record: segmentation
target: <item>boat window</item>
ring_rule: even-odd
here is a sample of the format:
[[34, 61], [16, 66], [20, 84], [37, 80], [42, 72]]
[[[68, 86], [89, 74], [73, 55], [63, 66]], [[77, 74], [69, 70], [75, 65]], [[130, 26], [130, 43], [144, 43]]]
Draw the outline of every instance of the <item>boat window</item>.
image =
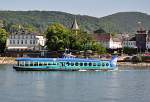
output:
[[75, 66], [78, 66], [78, 62], [77, 63], [76, 61]]
[[48, 63], [48, 65], [51, 65], [51, 63]]
[[101, 66], [101, 63], [98, 63], [97, 66]]
[[53, 65], [56, 65], [56, 62], [53, 62]]
[[83, 63], [80, 63], [80, 66], [83, 66]]
[[92, 63], [90, 61], [89, 66], [92, 66]]
[[17, 63], [17, 66], [19, 66], [19, 60]]
[[30, 66], [33, 66], [33, 62], [30, 62]]
[[93, 63], [93, 66], [96, 66], [96, 63]]
[[29, 65], [27, 61], [25, 62], [25, 66], [28, 66]]
[[109, 63], [106, 63], [106, 66], [109, 66]]
[[42, 66], [42, 64], [43, 63], [39, 62], [39, 66]]
[[74, 63], [72, 61], [71, 66], [74, 66]]
[[69, 66], [71, 64], [68, 62], [65, 64]]
[[38, 66], [38, 62], [34, 62], [34, 66]]
[[47, 62], [44, 62], [44, 66], [47, 66]]
[[20, 66], [23, 66], [23, 61], [20, 61]]
[[102, 66], [105, 66], [105, 63], [102, 63]]
[[87, 66], [87, 63], [84, 63], [84, 66]]

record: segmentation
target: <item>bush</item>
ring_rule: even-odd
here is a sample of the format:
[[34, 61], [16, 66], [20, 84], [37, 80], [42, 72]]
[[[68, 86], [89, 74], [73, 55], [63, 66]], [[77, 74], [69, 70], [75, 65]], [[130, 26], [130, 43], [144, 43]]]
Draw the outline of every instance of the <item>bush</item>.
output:
[[136, 62], [142, 62], [142, 60], [141, 56], [133, 56], [132, 58], [132, 62], [138, 63]]

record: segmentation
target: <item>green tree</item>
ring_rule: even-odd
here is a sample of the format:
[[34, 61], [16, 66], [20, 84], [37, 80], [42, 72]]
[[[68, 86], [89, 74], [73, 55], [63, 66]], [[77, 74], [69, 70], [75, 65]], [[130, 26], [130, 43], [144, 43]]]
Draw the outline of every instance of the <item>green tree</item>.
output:
[[136, 54], [137, 53], [137, 49], [128, 47], [124, 47], [123, 50], [124, 53], [127, 54]]
[[0, 28], [3, 28], [4, 24], [3, 26], [3, 20], [0, 20]]
[[106, 48], [103, 47], [102, 44], [101, 44], [97, 42], [93, 41], [92, 45], [91, 50], [95, 51], [100, 54], [102, 54], [106, 53]]
[[3, 52], [6, 46], [6, 42], [8, 33], [7, 33], [5, 29], [0, 28], [0, 52]]
[[103, 34], [107, 33], [106, 32], [104, 29], [100, 28], [99, 29], [94, 31], [94, 33]]
[[27, 24], [29, 25], [25, 25], [24, 28], [26, 31], [31, 32], [36, 32], [36, 28], [34, 26]]
[[62, 25], [57, 23], [55, 23], [50, 26], [48, 28], [46, 32], [47, 43], [46, 41], [46, 43], [49, 50], [63, 50], [69, 45], [66, 45], [70, 42], [68, 42], [68, 38], [69, 30]]
[[12, 24], [10, 27], [10, 31], [13, 32], [11, 31], [15, 32], [13, 31], [19, 31], [22, 27], [23, 29], [23, 26], [19, 24]]

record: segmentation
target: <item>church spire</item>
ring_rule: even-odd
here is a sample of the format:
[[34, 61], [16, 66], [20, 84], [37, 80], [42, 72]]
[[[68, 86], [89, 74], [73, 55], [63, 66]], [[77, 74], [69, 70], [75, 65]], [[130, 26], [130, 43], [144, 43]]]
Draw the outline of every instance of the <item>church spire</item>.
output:
[[77, 31], [79, 30], [79, 27], [76, 20], [76, 16], [75, 18], [71, 28], [72, 30]]

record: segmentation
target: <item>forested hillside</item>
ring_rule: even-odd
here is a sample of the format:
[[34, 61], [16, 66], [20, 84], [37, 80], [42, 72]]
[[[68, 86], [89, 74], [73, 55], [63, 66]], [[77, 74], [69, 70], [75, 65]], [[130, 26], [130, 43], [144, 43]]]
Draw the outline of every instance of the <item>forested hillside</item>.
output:
[[56, 11], [0, 11], [0, 20], [3, 20], [4, 22], [5, 27], [6, 27], [8, 31], [12, 25], [16, 25], [31, 26], [37, 30], [37, 31], [44, 32], [48, 25], [49, 25], [55, 22], [60, 23], [67, 27], [71, 27], [71, 25], [75, 17], [77, 17], [76, 18], [81, 29], [91, 32], [100, 28], [103, 28], [105, 31], [110, 32], [135, 32], [135, 31], [137, 28], [137, 22], [142, 22], [144, 26], [148, 29], [150, 29], [150, 16], [146, 14], [138, 12], [126, 12], [118, 13], [100, 18], [93, 17], [89, 16], [81, 15], [75, 15], [67, 13]]

